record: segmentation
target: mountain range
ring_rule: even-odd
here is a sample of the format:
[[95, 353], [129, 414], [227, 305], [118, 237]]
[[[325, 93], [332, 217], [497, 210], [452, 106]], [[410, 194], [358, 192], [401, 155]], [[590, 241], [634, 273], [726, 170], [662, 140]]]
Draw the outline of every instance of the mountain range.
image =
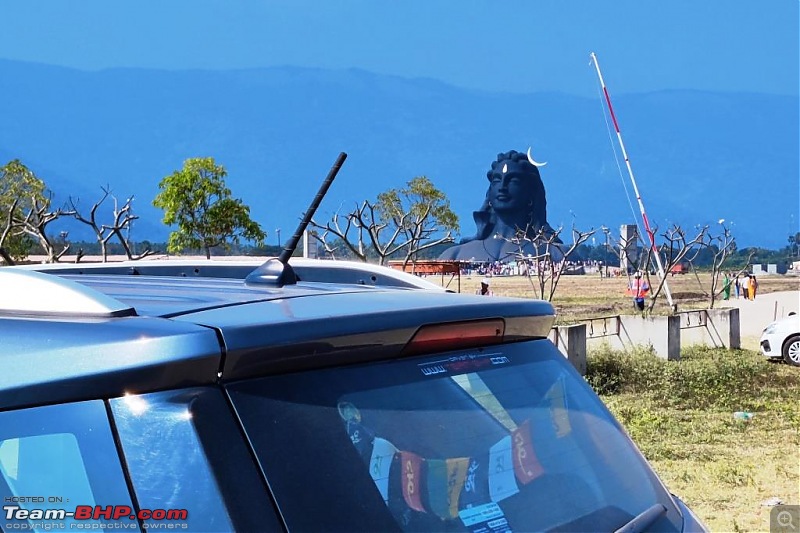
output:
[[[162, 212], [151, 206], [162, 178], [181, 168], [188, 157], [212, 157], [228, 171], [227, 184], [251, 209], [251, 215], [268, 232], [268, 245], [289, 237], [340, 151], [349, 156], [315, 217], [319, 222], [391, 188], [399, 188], [415, 176], [426, 175], [446, 194], [460, 219], [462, 236], [475, 233], [472, 212], [481, 205], [487, 187], [486, 172], [499, 152], [532, 148], [533, 157], [548, 164], [540, 169], [546, 192], [550, 225], [563, 228], [566, 241], [572, 227], [585, 231], [634, 223], [640, 209], [603, 100], [558, 93], [524, 94], [468, 90], [429, 79], [409, 79], [357, 70], [327, 70], [289, 67], [223, 71], [123, 69], [87, 71], [0, 59], [0, 74], [4, 81], [0, 95], [0, 164], [19, 158], [54, 191], [56, 205], [72, 196], [87, 212], [107, 185], [121, 201], [134, 195], [134, 211], [140, 216], [131, 233], [134, 240], [166, 241], [169, 229], [161, 223]], [[606, 78], [631, 165], [649, 220], [660, 232], [677, 223], [691, 235], [697, 225], [709, 224], [717, 235], [723, 218], [740, 246], [783, 247], [800, 222], [799, 102], [797, 96], [680, 90], [613, 96], [613, 80]], [[93, 238], [85, 229], [69, 224], [71, 238]], [[587, 85], [598, 84], [587, 68]], [[513, 86], [513, 72], [507, 72], [508, 84]], [[605, 238], [597, 231], [598, 245]]]

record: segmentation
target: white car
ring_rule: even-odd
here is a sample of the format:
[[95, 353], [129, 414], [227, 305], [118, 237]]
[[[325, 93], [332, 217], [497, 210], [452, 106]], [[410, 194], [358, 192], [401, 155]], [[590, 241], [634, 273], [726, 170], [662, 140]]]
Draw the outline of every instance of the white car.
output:
[[765, 328], [760, 339], [760, 348], [763, 355], [772, 358], [777, 358], [782, 357], [786, 363], [795, 366], [800, 366], [800, 315], [793, 313], [788, 316], [772, 323]]

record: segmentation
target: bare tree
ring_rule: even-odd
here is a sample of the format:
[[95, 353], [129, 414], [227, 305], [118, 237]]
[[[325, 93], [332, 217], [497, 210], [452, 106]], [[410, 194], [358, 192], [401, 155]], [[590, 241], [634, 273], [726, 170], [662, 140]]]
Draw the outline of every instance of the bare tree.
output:
[[[321, 233], [316, 231], [311, 234], [314, 239], [323, 246], [324, 252], [328, 257], [335, 260], [340, 249], [340, 245], [335, 245], [327, 241], [329, 232], [325, 231]], [[343, 242], [341, 239], [337, 239], [338, 244]]]
[[[684, 261], [686, 254], [691, 251], [691, 247], [684, 248], [685, 240], [685, 235], [682, 229], [678, 227], [668, 230], [664, 235], [670, 245], [662, 245], [659, 251], [663, 257], [664, 278], [660, 277], [654, 291], [651, 276], [655, 262], [653, 245], [649, 242], [645, 242], [642, 236], [637, 231], [634, 246], [630, 246], [630, 242], [623, 242], [621, 237], [617, 239], [611, 237], [609, 229], [604, 226], [604, 230], [607, 248], [614, 251], [620, 262], [620, 268], [625, 265], [624, 273], [628, 279], [628, 293], [635, 297], [643, 293], [649, 302], [643, 312], [643, 316], [651, 314], [662, 292], [666, 290], [667, 281], [666, 274], [672, 270], [674, 266]], [[646, 284], [640, 286], [635, 280], [634, 273], [641, 273]], [[654, 236], [658, 231], [658, 226], [654, 225], [650, 228]], [[640, 287], [646, 287], [643, 291]]]
[[[128, 198], [122, 207], [118, 207], [117, 199], [111, 193], [111, 189], [107, 186], [101, 188], [103, 194], [100, 200], [93, 204], [89, 212], [88, 218], [80, 214], [77, 205], [78, 201], [70, 198], [69, 203], [74, 217], [79, 221], [91, 227], [95, 234], [100, 247], [103, 262], [107, 262], [108, 251], [107, 246], [110, 239], [116, 235], [129, 260], [137, 260], [158, 253], [148, 247], [139, 255], [133, 253], [130, 244], [129, 239], [124, 236], [123, 231], [130, 228], [133, 221], [140, 218], [132, 213], [133, 196]], [[97, 220], [97, 210], [110, 195], [114, 201], [111, 224], [100, 224]]]
[[719, 222], [722, 227], [722, 234], [718, 235], [714, 235], [708, 234], [705, 246], [712, 251], [712, 268], [710, 298], [710, 308], [714, 308], [716, 299], [723, 291], [724, 287], [719, 288], [719, 279], [724, 265], [729, 255], [736, 250], [735, 240], [732, 236], [728, 227], [724, 226], [724, 220]]
[[110, 189], [107, 187], [102, 187], [103, 194], [102, 198], [93, 205], [89, 212], [88, 218], [82, 215], [79, 210], [77, 205], [79, 201], [70, 197], [68, 203], [71, 208], [74, 212], [75, 219], [91, 227], [95, 234], [101, 250], [102, 262], [107, 262], [107, 245], [113, 234], [108, 227], [97, 222], [97, 210], [110, 194]]
[[789, 253], [791, 257], [800, 257], [800, 232], [796, 232], [798, 233], [788, 235]]
[[[700, 228], [699, 233], [693, 237], [687, 237], [686, 231], [680, 226], [676, 224], [667, 229], [662, 235], [666, 242], [657, 249], [663, 260], [663, 277], [659, 277], [658, 282], [650, 293], [646, 314], [651, 314], [661, 294], [665, 289], [667, 282], [667, 274], [673, 271], [674, 267], [685, 262], [692, 264], [701, 250], [701, 246], [708, 227]], [[651, 270], [650, 265], [655, 263], [654, 250], [652, 246], [642, 244], [643, 254], [639, 263], [639, 269], [643, 271], [650, 287], [654, 287], [650, 275]], [[677, 309], [673, 305], [672, 312]], [[658, 231], [657, 227], [652, 231]]]
[[[543, 227], [534, 233], [528, 228], [524, 230], [519, 229], [516, 236], [508, 241], [519, 247], [515, 255], [517, 261], [525, 265], [525, 273], [531, 285], [535, 297], [552, 301], [562, 275], [566, 271], [570, 256], [595, 233], [594, 229], [587, 232], [583, 232], [573, 227], [572, 232], [573, 242], [568, 246], [564, 245], [560, 237], [563, 228], [559, 227], [554, 231], [547, 231]], [[535, 255], [528, 254], [522, 251], [532, 248], [536, 251]]]
[[370, 201], [364, 201], [350, 212], [345, 215], [340, 215], [337, 211], [324, 226], [312, 220], [311, 225], [323, 231], [314, 237], [324, 245], [327, 254], [332, 255], [335, 250], [327, 241], [330, 234], [334, 236], [360, 261], [367, 262], [370, 251], [377, 256], [379, 264], [385, 265], [389, 257], [408, 246], [408, 241], [400, 239], [403, 235], [401, 226], [395, 226], [387, 239], [382, 237], [389, 227], [389, 223], [381, 221], [376, 208]]
[[[729, 228], [723, 219], [719, 221], [722, 231], [720, 235], [715, 235], [710, 232], [706, 232], [703, 246], [712, 252], [712, 261], [711, 265], [712, 269], [710, 291], [704, 293], [710, 300], [709, 308], [714, 308], [717, 297], [725, 290], [725, 286], [720, 286], [720, 277], [729, 258], [737, 249], [736, 242]], [[735, 277], [742, 273], [746, 269], [755, 253], [754, 249], [749, 254], [744, 267], [734, 274]]]
[[[722, 234], [714, 235], [708, 225], [697, 226], [697, 233], [690, 237], [682, 227], [676, 224], [672, 226], [662, 234], [666, 242], [659, 249], [665, 264], [665, 274], [671, 272], [675, 266], [685, 262], [689, 264], [701, 291], [710, 301], [710, 308], [714, 307], [717, 298], [725, 288], [720, 286], [720, 276], [729, 258], [736, 250], [735, 240], [723, 219], [720, 223], [722, 227]], [[700, 279], [695, 263], [698, 257], [704, 252], [712, 253], [712, 270], [710, 291], [705, 287]], [[666, 283], [666, 274], [659, 282], [651, 294], [648, 312], [652, 311]], [[646, 248], [646, 252], [642, 265], [649, 265], [653, 259], [651, 248]], [[650, 282], [649, 268], [644, 267], [647, 277]], [[749, 263], [752, 253], [746, 262]]]
[[[366, 200], [344, 216], [337, 212], [323, 225], [312, 220], [310, 225], [323, 231], [314, 237], [325, 246], [326, 253], [331, 254], [336, 250], [327, 239], [332, 236], [338, 239], [358, 260], [367, 261], [369, 255], [374, 254], [381, 265], [385, 265], [392, 256], [403, 254], [404, 268], [411, 262], [415, 262], [420, 252], [443, 243], [454, 242], [451, 231], [458, 229], [458, 218], [452, 211], [445, 195], [434, 186], [430, 179], [424, 176], [417, 176], [400, 189], [391, 189], [378, 195], [377, 202]], [[444, 235], [436, 237], [442, 230]]]
[[367, 262], [367, 240], [372, 230], [369, 223], [365, 223], [365, 219], [374, 208], [366, 201], [356, 207], [350, 212], [342, 216], [338, 211], [332, 215], [331, 220], [322, 225], [312, 219], [310, 225], [323, 231], [311, 234], [324, 246], [325, 252], [333, 257], [339, 246], [334, 247], [327, 241], [331, 235], [337, 238], [338, 242], [343, 245], [359, 260], [363, 262]]
[[47, 226], [54, 221], [63, 216], [73, 216], [75, 212], [59, 208], [51, 211], [52, 193], [50, 192], [41, 198], [33, 194], [31, 198], [31, 206], [24, 215], [12, 214], [12, 225], [18, 228], [23, 233], [37, 240], [47, 256], [46, 262], [56, 262], [70, 249], [70, 244], [66, 242], [61, 243], [61, 250], [56, 250], [57, 246], [47, 234]]

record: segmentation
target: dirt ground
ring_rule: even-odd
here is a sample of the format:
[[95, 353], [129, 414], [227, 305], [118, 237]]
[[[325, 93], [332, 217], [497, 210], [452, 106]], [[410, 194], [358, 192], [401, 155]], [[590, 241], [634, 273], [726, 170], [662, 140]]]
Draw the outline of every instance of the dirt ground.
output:
[[[626, 276], [605, 278], [589, 274], [564, 276], [558, 282], [552, 302], [556, 308], [560, 322], [578, 318], [607, 316], [634, 312], [631, 299], [626, 293], [628, 280]], [[688, 274], [667, 277], [667, 285], [678, 310], [686, 310], [708, 308], [710, 300], [711, 277], [709, 273]], [[534, 288], [525, 276], [498, 276], [490, 278], [490, 286], [496, 296], [538, 297], [538, 287]], [[758, 276], [759, 288], [756, 296], [776, 292], [800, 290], [800, 275], [776, 275]], [[483, 276], [461, 276], [460, 284], [462, 293], [474, 293], [479, 287]], [[654, 313], [669, 313], [669, 305], [663, 292], [654, 309]], [[430, 281], [448, 286], [451, 290], [458, 290], [458, 280], [442, 280], [435, 276], [429, 276]], [[720, 296], [715, 303], [715, 307], [722, 307], [725, 303]], [[654, 286], [658, 280], [654, 276], [650, 281]]]

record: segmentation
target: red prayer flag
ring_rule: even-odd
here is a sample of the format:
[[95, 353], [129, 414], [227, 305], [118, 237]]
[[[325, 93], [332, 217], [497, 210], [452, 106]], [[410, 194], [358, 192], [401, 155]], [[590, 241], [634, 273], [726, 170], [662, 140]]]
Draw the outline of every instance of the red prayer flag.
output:
[[533, 448], [530, 433], [530, 421], [526, 420], [525, 422], [512, 432], [512, 450], [514, 470], [517, 478], [522, 484], [526, 484], [542, 474], [543, 469], [536, 456]]
[[414, 453], [403, 451], [400, 454], [402, 467], [401, 472], [402, 493], [406, 503], [411, 509], [421, 512], [425, 512], [421, 499], [420, 488], [422, 463], [423, 459]]

